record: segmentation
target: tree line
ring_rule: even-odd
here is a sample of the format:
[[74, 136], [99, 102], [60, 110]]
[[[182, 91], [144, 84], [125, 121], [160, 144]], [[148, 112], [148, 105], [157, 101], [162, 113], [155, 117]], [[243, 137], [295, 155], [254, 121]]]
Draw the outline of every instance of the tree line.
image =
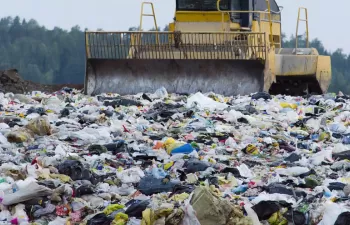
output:
[[[50, 30], [38, 24], [38, 22], [32, 19], [28, 21], [17, 16], [16, 18], [8, 17], [0, 19], [0, 70], [12, 68], [17, 68], [24, 79], [47, 84], [80, 84], [84, 82], [85, 64], [85, 41], [84, 30], [78, 26], [72, 27], [69, 31], [56, 27]], [[350, 94], [350, 55], [344, 53], [342, 49], [338, 49], [333, 52], [327, 51], [320, 40], [316, 38], [310, 42], [310, 46], [316, 48], [321, 55], [330, 55], [332, 60], [332, 82], [329, 91], [334, 92], [340, 91]], [[295, 36], [288, 38], [283, 34], [282, 42], [282, 46], [286, 48], [291, 48], [295, 47]], [[305, 41], [305, 37], [299, 37], [300, 47]], [[128, 31], [136, 30], [138, 28], [132, 27]], [[169, 29], [167, 27], [163, 30]]]

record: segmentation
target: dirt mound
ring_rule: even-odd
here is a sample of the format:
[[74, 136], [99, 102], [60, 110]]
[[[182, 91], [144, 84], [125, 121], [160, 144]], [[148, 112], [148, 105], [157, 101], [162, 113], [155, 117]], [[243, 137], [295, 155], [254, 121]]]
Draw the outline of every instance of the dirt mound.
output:
[[8, 70], [0, 71], [0, 91], [5, 93], [7, 92], [11, 92], [17, 94], [21, 94], [34, 91], [39, 91], [51, 93], [60, 90], [64, 87], [69, 87], [79, 89], [83, 89], [83, 85], [66, 84], [52, 85], [46, 85], [29, 81], [24, 80], [19, 74], [17, 69], [10, 69]]

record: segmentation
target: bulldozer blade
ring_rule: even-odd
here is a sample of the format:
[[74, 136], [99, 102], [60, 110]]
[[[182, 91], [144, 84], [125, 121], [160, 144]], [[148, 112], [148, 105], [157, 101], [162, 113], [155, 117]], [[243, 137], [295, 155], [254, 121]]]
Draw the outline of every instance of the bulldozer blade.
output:
[[165, 87], [169, 93], [194, 93], [200, 91], [204, 93], [209, 92], [213, 92], [229, 96], [232, 95], [246, 95], [255, 92], [262, 91], [264, 86], [264, 64], [259, 60], [212, 60], [202, 59], [198, 60], [194, 59], [181, 60], [171, 59], [120, 59], [116, 60], [96, 59], [88, 59], [87, 64], [85, 82], [85, 93], [91, 95], [97, 95], [103, 93], [134, 94], [139, 93], [154, 93], [158, 88]]

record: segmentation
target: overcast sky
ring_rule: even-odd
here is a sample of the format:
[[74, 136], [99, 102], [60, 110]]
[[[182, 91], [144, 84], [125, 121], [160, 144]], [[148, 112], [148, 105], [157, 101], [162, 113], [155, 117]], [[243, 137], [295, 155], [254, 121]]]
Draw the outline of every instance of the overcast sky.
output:
[[[21, 18], [38, 20], [39, 24], [46, 26], [49, 30], [57, 26], [69, 30], [72, 26], [79, 25], [82, 29], [87, 28], [90, 30], [94, 30], [98, 28], [109, 31], [117, 31], [126, 30], [132, 26], [138, 26], [141, 2], [141, 0], [38, 0], [1, 0], [0, 15], [2, 17], [19, 15]], [[347, 23], [350, 19], [350, 14], [347, 12], [350, 7], [350, 0], [277, 0], [278, 4], [284, 7], [282, 14], [282, 29], [288, 36], [295, 33], [297, 13], [299, 5], [309, 9], [309, 26], [311, 38], [319, 38], [328, 50], [334, 50], [338, 48], [343, 48], [346, 53], [350, 53], [350, 44], [347, 43], [350, 38], [345, 35], [350, 34], [350, 31], [342, 31], [347, 29]], [[173, 19], [174, 15], [174, 10], [175, 0], [151, 0], [155, 5], [158, 25], [163, 27]], [[148, 17], [145, 22], [146, 28], [152, 28], [152, 21]], [[303, 33], [306, 27], [302, 26], [300, 32]]]

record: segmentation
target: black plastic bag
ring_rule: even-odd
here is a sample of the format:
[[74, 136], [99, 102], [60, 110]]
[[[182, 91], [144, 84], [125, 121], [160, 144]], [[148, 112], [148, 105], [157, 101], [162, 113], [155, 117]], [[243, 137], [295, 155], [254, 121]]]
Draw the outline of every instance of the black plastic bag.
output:
[[338, 182], [331, 182], [333, 183], [329, 183], [328, 187], [330, 191], [337, 190], [343, 190], [346, 185], [344, 183]]
[[350, 150], [346, 151], [345, 151], [338, 153], [333, 154], [333, 158], [335, 159], [344, 160], [350, 160]]
[[293, 153], [286, 158], [284, 160], [288, 162], [294, 162], [299, 161], [302, 157], [299, 155], [295, 153]]
[[237, 168], [227, 167], [225, 168], [220, 172], [225, 173], [232, 173], [233, 176], [237, 178], [240, 178], [241, 176], [239, 170]]
[[254, 100], [256, 100], [261, 99], [261, 98], [265, 100], [272, 99], [270, 94], [269, 94], [265, 92], [259, 92], [257, 93], [251, 96], [253, 97], [250, 97]]
[[[150, 200], [138, 201], [132, 200], [131, 205], [129, 206], [125, 212], [129, 217], [142, 218], [142, 213], [147, 207], [150, 203]], [[127, 202], [126, 206], [129, 205]]]
[[75, 191], [75, 197], [81, 197], [83, 195], [94, 194], [94, 190], [92, 186], [93, 185], [82, 185], [78, 187], [77, 187]]
[[62, 117], [66, 117], [70, 115], [70, 112], [68, 108], [65, 108], [60, 111], [60, 116]]
[[144, 93], [143, 92], [142, 98], [149, 101], [150, 102], [152, 102], [152, 99]]
[[113, 219], [108, 217], [103, 213], [101, 213], [94, 216], [94, 217], [87, 221], [87, 225], [110, 225], [110, 223], [111, 223]]
[[306, 223], [306, 219], [305, 215], [301, 212], [297, 211], [293, 211], [290, 209], [283, 215], [291, 224], [298, 225], [305, 225]]
[[295, 190], [288, 188], [282, 184], [274, 183], [275, 184], [271, 184], [267, 187], [266, 188], [267, 192], [271, 194], [275, 193], [284, 194], [292, 196], [294, 196], [294, 194], [298, 197], [305, 197], [308, 195], [304, 192]]
[[104, 101], [104, 106], [112, 106], [113, 108], [121, 106], [142, 106], [141, 102], [136, 101], [131, 99], [125, 99], [119, 98], [121, 99], [117, 99], [110, 101]]
[[271, 201], [262, 201], [252, 207], [252, 209], [256, 212], [258, 217], [260, 221], [269, 219], [273, 213], [274, 213], [280, 210], [281, 207], [280, 206], [277, 202]]
[[84, 168], [84, 167], [80, 161], [72, 160], [67, 160], [60, 164], [57, 168], [60, 174], [63, 174], [69, 176], [73, 181], [78, 180], [90, 180], [91, 176], [90, 171]]
[[207, 162], [198, 160], [199, 159], [194, 159], [186, 162], [184, 166], [186, 169], [186, 173], [193, 173], [201, 171], [205, 171], [211, 165]]
[[114, 113], [113, 111], [107, 110], [102, 110], [101, 109], [100, 114], [105, 114], [105, 116], [110, 117], [112, 117]]
[[158, 179], [151, 175], [147, 175], [149, 176], [146, 176], [141, 179], [137, 188], [140, 192], [146, 195], [150, 195], [165, 192], [171, 192], [176, 184], [178, 184], [172, 181], [165, 182], [164, 179]]
[[186, 193], [190, 194], [191, 193], [194, 191], [195, 187], [194, 185], [188, 185], [190, 184], [184, 185], [178, 184], [176, 185], [175, 185], [172, 191], [172, 192], [169, 197], [173, 197], [171, 196], [178, 194]]
[[337, 219], [334, 225], [349, 225], [350, 223], [350, 212], [344, 212], [340, 214]]
[[118, 153], [125, 152], [127, 152], [127, 145], [124, 141], [120, 141], [116, 143], [112, 143], [106, 144], [103, 146], [106, 147], [108, 151], [111, 151], [114, 155]]
[[94, 154], [99, 155], [102, 153], [106, 153], [108, 150], [105, 146], [96, 144], [93, 144], [89, 146], [87, 150], [88, 150], [90, 154]]
[[46, 113], [44, 109], [45, 108], [39, 107], [40, 108], [31, 107], [27, 110], [26, 115], [28, 115], [34, 113], [36, 113], [42, 116], [43, 115], [47, 114]]

